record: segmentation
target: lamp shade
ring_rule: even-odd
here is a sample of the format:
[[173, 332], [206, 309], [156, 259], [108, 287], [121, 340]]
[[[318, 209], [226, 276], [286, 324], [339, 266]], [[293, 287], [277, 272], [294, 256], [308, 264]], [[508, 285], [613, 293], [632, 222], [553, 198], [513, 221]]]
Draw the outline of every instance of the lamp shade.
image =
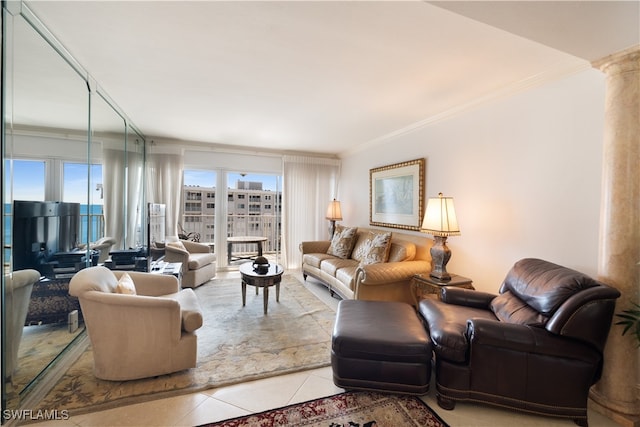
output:
[[329, 203], [326, 214], [326, 219], [334, 221], [340, 221], [342, 220], [342, 216], [340, 202], [334, 199], [334, 200]]
[[449, 197], [444, 197], [440, 192], [437, 198], [429, 198], [421, 230], [426, 233], [436, 236], [445, 236], [460, 235], [460, 231], [457, 220], [454, 207], [453, 198]]

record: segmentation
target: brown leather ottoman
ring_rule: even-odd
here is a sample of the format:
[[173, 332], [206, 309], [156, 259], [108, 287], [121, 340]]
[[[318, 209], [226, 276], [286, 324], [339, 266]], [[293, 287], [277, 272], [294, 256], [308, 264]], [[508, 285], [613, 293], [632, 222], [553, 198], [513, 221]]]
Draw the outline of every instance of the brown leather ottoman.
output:
[[411, 305], [400, 302], [349, 300], [339, 301], [333, 333], [331, 358], [334, 384], [345, 389], [369, 389], [412, 394], [425, 394], [429, 388], [431, 373], [432, 345], [430, 338], [415, 310]]

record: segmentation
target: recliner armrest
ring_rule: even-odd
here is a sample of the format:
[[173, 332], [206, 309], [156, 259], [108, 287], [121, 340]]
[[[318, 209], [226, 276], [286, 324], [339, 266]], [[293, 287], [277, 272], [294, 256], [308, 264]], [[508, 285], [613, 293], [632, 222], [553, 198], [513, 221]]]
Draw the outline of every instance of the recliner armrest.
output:
[[443, 286], [441, 289], [441, 300], [446, 303], [449, 304], [461, 305], [470, 307], [481, 308], [490, 310], [490, 303], [497, 295], [489, 293], [474, 290], [449, 286]]
[[486, 346], [525, 353], [567, 358], [571, 357], [578, 360], [594, 358], [595, 349], [585, 344], [575, 340], [570, 340], [551, 333], [540, 327], [509, 323], [477, 318], [467, 320], [467, 327], [466, 336], [470, 343], [472, 354], [474, 346]]

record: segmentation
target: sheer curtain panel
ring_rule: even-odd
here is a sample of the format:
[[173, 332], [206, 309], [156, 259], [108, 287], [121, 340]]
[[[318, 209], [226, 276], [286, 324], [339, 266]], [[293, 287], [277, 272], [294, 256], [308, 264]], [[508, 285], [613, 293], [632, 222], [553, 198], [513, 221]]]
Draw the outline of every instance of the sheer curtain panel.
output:
[[334, 198], [338, 198], [337, 189], [339, 180], [341, 160], [337, 159], [321, 158], [301, 156], [283, 156], [283, 243], [283, 261], [287, 268], [301, 268], [301, 256], [298, 245], [303, 241], [328, 240], [328, 223], [325, 217], [327, 205]]
[[148, 156], [147, 161], [147, 193], [149, 196], [149, 202], [165, 204], [165, 227], [167, 236], [178, 236], [177, 224], [179, 220], [181, 211], [181, 194], [182, 190], [184, 162], [182, 153], [178, 154], [168, 153], [155, 153], [151, 152]]

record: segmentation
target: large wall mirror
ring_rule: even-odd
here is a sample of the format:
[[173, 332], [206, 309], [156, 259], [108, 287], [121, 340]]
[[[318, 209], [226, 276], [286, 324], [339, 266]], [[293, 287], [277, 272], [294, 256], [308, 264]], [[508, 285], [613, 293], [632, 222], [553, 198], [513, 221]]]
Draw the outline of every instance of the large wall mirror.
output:
[[[2, 409], [18, 409], [43, 376], [56, 367], [56, 362], [85, 335], [80, 307], [76, 299], [68, 295], [68, 282], [77, 270], [103, 262], [111, 250], [137, 248], [145, 242], [145, 196], [144, 191], [145, 139], [116, 104], [50, 33], [23, 2], [3, 2], [3, 131], [2, 136], [4, 213], [3, 217], [2, 342], [2, 372], [3, 378]], [[18, 270], [33, 269], [35, 264], [40, 278], [26, 289], [17, 287]]]

